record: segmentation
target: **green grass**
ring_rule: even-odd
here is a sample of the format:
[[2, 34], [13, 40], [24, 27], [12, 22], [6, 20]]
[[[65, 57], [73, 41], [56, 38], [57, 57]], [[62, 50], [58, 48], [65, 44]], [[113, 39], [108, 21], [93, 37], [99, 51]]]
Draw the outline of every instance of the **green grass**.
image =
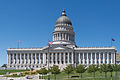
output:
[[[107, 78], [106, 79], [104, 73], [99, 73], [99, 72], [96, 72], [96, 75], [95, 78], [94, 78], [92, 73], [87, 73], [87, 72], [83, 73], [83, 75], [82, 75], [83, 77], [81, 78], [80, 76], [79, 79], [78, 78], [71, 78], [71, 76], [79, 76], [79, 74], [75, 72], [73, 72], [69, 75], [69, 79], [68, 79], [68, 75], [65, 73], [64, 72], [61, 72], [60, 74], [56, 75], [56, 80], [114, 80], [114, 72], [112, 73], [113, 75], [112, 79], [111, 79], [111, 77], [110, 77], [110, 72], [107, 73]], [[54, 80], [54, 75], [50, 75], [50, 78], [51, 80]], [[48, 78], [48, 76], [45, 76], [43, 78], [47, 79]], [[119, 78], [117, 77], [115, 78], [115, 80], [119, 80]], [[118, 76], [120, 75], [120, 72], [118, 72]], [[70, 78], [71, 78], [71, 79]]]
[[[114, 80], [114, 75], [117, 75], [113, 73], [115, 72], [112, 73], [113, 75], [112, 79], [111, 79], [110, 74], [110, 72], [107, 73], [107, 78], [105, 78], [105, 74], [103, 72], [101, 73], [97, 71], [94, 79], [93, 74], [94, 73], [88, 73], [86, 70], [86, 72], [82, 74], [82, 79], [80, 76], [79, 79], [75, 78], [71, 78], [71, 76], [79, 76], [79, 74], [74, 71], [69, 75], [69, 79], [68, 79], [68, 75], [64, 72], [60, 72], [62, 73], [56, 75], [56, 80], [109, 80]], [[19, 72], [30, 71], [28, 70], [0, 70], [0, 74], [2, 75], [7, 73], [5, 72], [11, 72], [9, 73], [15, 72]], [[54, 75], [52, 75], [54, 74], [50, 75], [50, 79], [53, 80], [54, 80]], [[24, 77], [21, 75], [17, 75], [19, 76], [6, 76], [9, 77]], [[43, 78], [47, 79], [48, 77], [49, 76], [44, 76], [41, 78]], [[117, 74], [120, 78], [120, 72], [117, 72]], [[118, 77], [115, 77], [115, 80], [118, 80]]]
[[28, 70], [0, 70], [0, 75], [3, 75], [7, 73], [7, 72], [11, 73], [15, 72], [19, 72], [30, 71]]

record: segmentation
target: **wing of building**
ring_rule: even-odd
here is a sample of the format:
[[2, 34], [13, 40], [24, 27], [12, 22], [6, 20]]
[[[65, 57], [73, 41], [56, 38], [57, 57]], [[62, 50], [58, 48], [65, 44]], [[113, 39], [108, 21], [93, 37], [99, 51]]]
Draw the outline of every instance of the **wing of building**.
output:
[[80, 47], [76, 46], [75, 39], [75, 34], [73, 30], [72, 23], [68, 17], [66, 15], [65, 10], [63, 10], [61, 15], [56, 22], [56, 24], [54, 28], [53, 35], [53, 40], [52, 44], [49, 45], [51, 46], [47, 46], [42, 48], [8, 48], [7, 51], [7, 64], [8, 68], [23, 69], [28, 69], [32, 68], [35, 69], [39, 69], [45, 67], [47, 68], [54, 65], [58, 65], [60, 69], [62, 69], [68, 65], [71, 64], [74, 66], [76, 66], [80, 64], [84, 64], [84, 65], [88, 66], [92, 64], [114, 64], [115, 62], [115, 58], [116, 48], [114, 47]]

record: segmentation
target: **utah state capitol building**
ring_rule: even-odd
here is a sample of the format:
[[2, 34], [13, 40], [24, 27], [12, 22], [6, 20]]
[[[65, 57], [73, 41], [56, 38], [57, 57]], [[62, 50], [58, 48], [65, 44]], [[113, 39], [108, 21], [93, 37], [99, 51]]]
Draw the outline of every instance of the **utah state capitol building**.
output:
[[115, 47], [80, 47], [76, 46], [75, 39], [75, 34], [73, 30], [72, 23], [68, 17], [66, 15], [65, 10], [63, 10], [61, 16], [57, 19], [56, 24], [54, 28], [53, 34], [53, 38], [52, 47], [47, 46], [40, 48], [8, 48], [7, 51], [7, 66], [8, 68], [21, 69], [31, 69], [31, 68], [35, 69], [39, 69], [44, 67], [48, 68], [48, 66], [50, 67], [54, 65], [58, 65], [60, 69], [62, 69], [66, 67], [67, 65], [71, 64], [74, 66], [76, 66], [80, 64], [84, 64], [84, 65], [88, 66], [92, 64], [113, 64], [115, 63], [115, 59], [116, 49]]

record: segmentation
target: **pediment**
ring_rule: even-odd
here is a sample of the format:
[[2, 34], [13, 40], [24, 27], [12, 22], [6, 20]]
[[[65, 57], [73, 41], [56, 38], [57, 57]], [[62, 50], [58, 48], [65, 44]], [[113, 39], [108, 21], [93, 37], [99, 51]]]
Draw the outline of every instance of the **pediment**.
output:
[[48, 50], [49, 47], [49, 50], [71, 50], [73, 49], [65, 46], [57, 46], [47, 47], [49, 46], [45, 47], [44, 46], [43, 50]]

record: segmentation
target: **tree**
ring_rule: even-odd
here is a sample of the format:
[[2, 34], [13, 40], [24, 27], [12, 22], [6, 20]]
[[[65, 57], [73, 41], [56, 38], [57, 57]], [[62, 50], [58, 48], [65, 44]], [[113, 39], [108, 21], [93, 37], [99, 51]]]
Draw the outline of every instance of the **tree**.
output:
[[48, 73], [48, 70], [45, 68], [41, 68], [41, 69], [36, 72], [43, 75], [44, 75]]
[[92, 66], [91, 64], [87, 70], [89, 73], [94, 73], [94, 77], [95, 77], [95, 73], [98, 69], [98, 65], [94, 65], [94, 63]]
[[115, 64], [113, 65], [113, 69], [116, 73], [116, 77], [117, 76], [117, 72], [118, 72], [120, 67], [118, 66], [120, 65]]
[[111, 76], [112, 78], [113, 66], [112, 64], [108, 64], [108, 71], [111, 72]]
[[83, 74], [86, 70], [84, 65], [80, 65], [76, 67], [75, 71], [78, 73], [79, 73], [79, 76], [81, 73], [81, 79], [82, 77], [82, 72]]
[[69, 79], [69, 75], [73, 70], [73, 69], [72, 65], [68, 65], [68, 66], [64, 68], [64, 71], [67, 75], [68, 73], [68, 77]]
[[50, 71], [53, 75], [54, 73], [55, 79], [56, 80], [56, 75], [60, 73], [60, 70], [58, 66], [54, 65], [50, 68]]
[[99, 64], [98, 70], [101, 74], [102, 77], [102, 69], [101, 69]]
[[3, 67], [7, 68], [7, 64], [4, 64], [0, 67]]
[[100, 66], [101, 70], [105, 73], [105, 77], [107, 77], [108, 67], [108, 65], [107, 64], [103, 64], [101, 65]]

